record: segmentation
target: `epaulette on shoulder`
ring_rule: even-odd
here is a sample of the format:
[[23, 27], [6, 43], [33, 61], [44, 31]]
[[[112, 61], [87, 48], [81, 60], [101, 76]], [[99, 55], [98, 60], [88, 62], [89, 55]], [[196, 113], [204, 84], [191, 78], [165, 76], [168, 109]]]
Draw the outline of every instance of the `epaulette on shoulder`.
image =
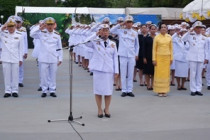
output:
[[3, 32], [5, 33], [10, 33], [7, 31], [7, 30]]
[[108, 39], [113, 43], [116, 43], [116, 40], [112, 39]]
[[26, 32], [26, 28], [25, 27], [21, 27], [21, 30], [24, 32]]
[[54, 31], [55, 34], [60, 35], [60, 33], [56, 31]]
[[15, 32], [18, 34], [22, 35], [22, 33], [20, 32]]
[[43, 33], [48, 33], [45, 31], [40, 31]]

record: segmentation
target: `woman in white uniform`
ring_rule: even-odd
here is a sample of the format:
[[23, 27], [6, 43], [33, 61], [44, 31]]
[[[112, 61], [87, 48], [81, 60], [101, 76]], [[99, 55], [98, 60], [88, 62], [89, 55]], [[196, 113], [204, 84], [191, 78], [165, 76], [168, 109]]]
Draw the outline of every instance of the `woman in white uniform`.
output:
[[[101, 31], [101, 39], [100, 39], [96, 41], [92, 41], [86, 45], [93, 48], [93, 55], [91, 61], [90, 59], [89, 69], [94, 72], [93, 73], [93, 87], [96, 101], [98, 109], [98, 117], [101, 118], [103, 117], [103, 110], [105, 114], [105, 117], [110, 118], [111, 114], [110, 116], [109, 108], [111, 101], [111, 96], [113, 92], [113, 88], [114, 78], [115, 75], [118, 75], [119, 71], [118, 66], [118, 61], [117, 50], [115, 42], [112, 41], [108, 39], [109, 33], [109, 25], [105, 24], [100, 25]], [[102, 97], [104, 94], [105, 102], [105, 108], [106, 109], [102, 110]]]
[[184, 86], [186, 79], [188, 76], [188, 72], [189, 68], [188, 65], [188, 61], [186, 60], [186, 56], [189, 49], [189, 45], [188, 42], [183, 42], [181, 38], [187, 31], [186, 29], [181, 29], [179, 33], [175, 33], [172, 37], [174, 46], [174, 53], [175, 67], [175, 75], [177, 82], [177, 90], [187, 90]]

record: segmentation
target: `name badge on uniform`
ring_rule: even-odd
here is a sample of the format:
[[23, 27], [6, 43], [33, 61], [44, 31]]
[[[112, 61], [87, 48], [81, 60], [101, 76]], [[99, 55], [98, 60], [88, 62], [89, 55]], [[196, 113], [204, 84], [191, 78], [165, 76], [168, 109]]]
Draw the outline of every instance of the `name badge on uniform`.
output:
[[18, 40], [20, 38], [17, 37], [13, 38]]
[[135, 34], [133, 33], [130, 35], [133, 37], [135, 37]]
[[57, 37], [52, 37], [55, 39], [57, 39]]
[[127, 34], [127, 31], [124, 31], [124, 34]]
[[193, 40], [196, 40], [196, 37], [193, 37]]
[[5, 38], [8, 38], [6, 35]]
[[114, 48], [116, 46], [113, 44], [111, 44], [111, 47]]
[[99, 45], [100, 45], [100, 41], [97, 41], [96, 44]]

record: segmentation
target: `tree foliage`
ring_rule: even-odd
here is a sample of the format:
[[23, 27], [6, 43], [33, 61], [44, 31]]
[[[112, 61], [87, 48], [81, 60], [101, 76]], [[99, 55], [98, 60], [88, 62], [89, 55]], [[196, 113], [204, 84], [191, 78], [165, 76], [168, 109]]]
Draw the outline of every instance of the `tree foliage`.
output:
[[57, 1], [59, 2], [55, 2], [55, 0], [0, 0], [0, 15], [4, 15], [4, 21], [9, 17], [7, 16], [14, 15], [15, 13], [15, 6], [19, 5], [22, 6], [29, 6], [48, 7], [55, 7], [59, 6], [68, 7], [99, 7], [106, 8], [104, 7], [112, 8], [116, 7], [116, 8], [135, 7], [183, 7], [192, 1], [194, 0], [65, 0], [65, 2], [63, 2], [60, 0]]

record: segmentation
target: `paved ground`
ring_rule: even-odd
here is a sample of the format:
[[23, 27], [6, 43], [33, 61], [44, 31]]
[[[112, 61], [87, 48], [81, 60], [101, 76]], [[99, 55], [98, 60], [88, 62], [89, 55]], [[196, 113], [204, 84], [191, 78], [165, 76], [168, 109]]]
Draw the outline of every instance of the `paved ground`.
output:
[[[210, 92], [206, 90], [206, 86], [203, 90], [204, 96], [202, 97], [193, 97], [189, 96], [189, 90], [182, 92], [176, 90], [176, 87], [172, 87], [169, 96], [166, 98], [158, 98], [152, 91], [147, 91], [145, 87], [141, 87], [136, 83], [134, 83], [134, 92], [136, 96], [135, 98], [127, 97], [124, 98], [120, 97], [120, 92], [114, 92], [110, 110], [112, 115], [110, 119], [105, 118], [101, 119], [97, 118], [97, 110], [93, 94], [92, 93], [92, 78], [86, 71], [74, 64], [73, 103], [73, 115], [76, 117], [82, 115], [83, 119], [80, 121], [85, 123], [85, 127], [74, 125], [81, 134], [85, 140], [171, 140], [210, 140]], [[24, 83], [25, 87], [20, 89], [20, 98], [16, 99], [13, 98], [3, 99], [4, 89], [2, 71], [2, 67], [0, 67], [0, 140], [69, 140], [78, 140], [80, 139], [73, 130], [68, 123], [47, 123], [47, 119], [67, 119], [69, 112], [69, 68], [67, 51], [65, 50], [64, 62], [58, 71], [57, 82], [57, 90], [58, 98], [54, 98], [48, 97], [44, 99], [40, 98], [41, 93], [37, 91], [39, 81], [37, 68], [35, 59], [29, 57], [25, 63], [25, 78]]]

